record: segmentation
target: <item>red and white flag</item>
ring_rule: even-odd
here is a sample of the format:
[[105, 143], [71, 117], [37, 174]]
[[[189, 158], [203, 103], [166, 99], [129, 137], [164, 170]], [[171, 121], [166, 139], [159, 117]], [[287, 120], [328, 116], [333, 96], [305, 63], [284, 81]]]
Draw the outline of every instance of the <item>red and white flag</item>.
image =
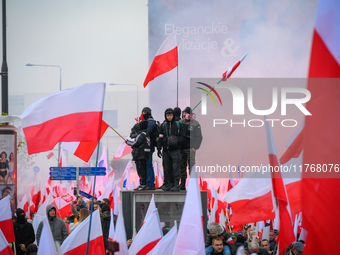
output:
[[46, 215], [46, 209], [47, 205], [52, 204], [53, 200], [52, 191], [48, 196], [45, 201], [39, 208], [37, 212], [34, 217], [32, 225], [33, 225], [34, 230], [35, 234], [37, 230], [40, 222], [41, 222]]
[[130, 177], [129, 171], [130, 173], [130, 169], [134, 169], [132, 162], [130, 159], [125, 169], [122, 177], [119, 183], [118, 184], [122, 189], [123, 190], [130, 190], [131, 186]]
[[223, 73], [222, 77], [222, 81], [226, 81], [227, 79], [228, 77], [229, 79], [232, 74], [238, 67], [248, 54], [247, 52], [242, 58], [238, 61], [224, 73]]
[[67, 216], [72, 215], [73, 213], [71, 209], [71, 201], [66, 201], [62, 198], [60, 197], [56, 197], [58, 198], [55, 198], [52, 204], [53, 205], [56, 207], [57, 213], [57, 217], [64, 219], [66, 215]]
[[18, 205], [18, 208], [20, 208], [24, 210], [25, 214], [25, 215], [29, 217], [30, 216], [29, 213], [29, 209], [28, 202], [26, 194], [24, 196]]
[[164, 176], [162, 172], [160, 170], [158, 166], [158, 162], [156, 160], [153, 165], [154, 172], [155, 178], [155, 187], [158, 188], [163, 185], [164, 180]]
[[114, 235], [113, 240], [116, 240], [119, 245], [119, 251], [115, 252], [115, 255], [125, 255], [129, 254], [128, 252], [126, 236], [123, 213], [122, 209], [122, 205], [120, 202], [119, 207], [119, 212], [116, 224], [116, 227]]
[[275, 217], [274, 209], [272, 201], [272, 191], [271, 193], [272, 186], [270, 178], [257, 178], [255, 173], [248, 173], [245, 177], [241, 179], [239, 183], [225, 195], [224, 200], [230, 204], [232, 208], [232, 217], [230, 223], [231, 226], [238, 226], [243, 224], [250, 223], [270, 219], [274, 219]]
[[129, 255], [137, 255], [146, 254], [152, 250], [161, 239], [163, 236], [162, 230], [157, 209], [154, 209], [138, 232], [131, 245], [129, 249]]
[[[61, 147], [86, 162], [88, 162], [97, 146], [98, 142], [99, 141], [93, 141], [83, 142], [77, 141], [75, 142], [63, 142], [61, 143]], [[102, 120], [101, 122], [100, 135], [100, 140], [106, 131], [109, 126], [107, 123]]]
[[[183, 254], [189, 254], [204, 255], [205, 253], [204, 243], [203, 218], [201, 201], [201, 197], [197, 177], [191, 176], [187, 191], [185, 202], [182, 214], [177, 238], [174, 250], [172, 255]], [[188, 238], [188, 233], [190, 233], [190, 238]]]
[[41, 233], [41, 237], [39, 243], [39, 248], [37, 254], [38, 255], [43, 255], [47, 254], [54, 255], [58, 255], [58, 253], [55, 245], [54, 238], [52, 234], [49, 222], [47, 216], [45, 216], [43, 220], [44, 227], [43, 228]]
[[177, 44], [176, 29], [174, 29], [174, 30], [167, 38], [163, 43], [159, 49], [151, 65], [148, 73], [143, 84], [145, 88], [146, 87], [150, 81], [159, 76], [174, 69], [178, 64], [178, 49]]
[[60, 156], [59, 167], [67, 167], [68, 165], [67, 159], [62, 148], [60, 148]]
[[[278, 205], [280, 224], [279, 234], [278, 238], [279, 254], [283, 254], [288, 246], [294, 242], [295, 240], [290, 211], [287, 194], [280, 170], [278, 171], [271, 171], [272, 180], [273, 194], [276, 199], [277, 205]], [[268, 122], [265, 120], [266, 133], [267, 137], [267, 143], [269, 158], [270, 166], [274, 169], [280, 169], [280, 164], [276, 149], [275, 142]]]
[[[301, 183], [302, 198], [303, 226], [308, 232], [305, 248], [303, 254], [315, 254], [315, 250], [320, 254], [331, 254], [338, 253], [338, 248], [328, 244], [320, 230], [331, 223], [334, 227], [340, 224], [340, 206], [340, 198], [336, 191], [339, 190], [340, 180], [337, 176], [332, 178], [325, 178], [325, 173], [309, 172], [305, 172], [308, 163], [309, 169], [314, 163], [315, 169], [320, 166], [327, 170], [330, 177], [339, 169], [339, 161], [340, 149], [339, 145], [340, 137], [340, 103], [339, 99], [340, 95], [339, 79], [313, 79], [309, 79], [308, 88], [311, 94], [311, 100], [306, 104], [307, 109], [313, 116], [306, 116], [304, 134], [303, 177]], [[314, 33], [310, 60], [309, 75], [310, 78], [340, 78], [340, 1], [332, 0], [319, 0], [316, 16]], [[316, 177], [321, 174], [321, 178], [308, 178], [311, 177]]]
[[175, 220], [174, 225], [171, 229], [157, 244], [148, 254], [149, 255], [160, 255], [158, 254], [167, 255], [172, 255], [175, 245], [177, 237], [177, 224]]
[[[60, 248], [63, 254], [66, 255], [86, 254], [88, 233], [90, 221], [90, 217], [87, 217], [65, 240]], [[89, 248], [88, 254], [90, 255], [105, 254], [104, 244], [101, 223], [99, 210], [95, 210], [92, 215], [92, 222], [90, 235]]]
[[114, 190], [114, 182], [115, 178], [113, 177], [105, 187], [103, 192], [101, 196], [98, 197], [98, 200], [102, 201], [104, 198], [108, 198], [110, 201], [112, 198], [112, 197]]
[[31, 191], [30, 206], [30, 210], [32, 213], [36, 213], [39, 207], [41, 201], [41, 197], [40, 182], [36, 181], [35, 182], [34, 186], [33, 186]]
[[59, 142], [92, 141], [99, 141], [102, 117], [103, 106], [105, 90], [105, 83], [97, 83], [95, 84], [86, 84], [70, 89], [63, 90], [41, 99], [27, 108], [21, 116], [23, 128], [27, 142], [28, 154], [38, 153], [51, 150]]
[[9, 196], [6, 197], [0, 200], [0, 228], [8, 242], [10, 243], [15, 241], [14, 231], [12, 217], [11, 213], [10, 198]]
[[0, 255], [14, 255], [14, 254], [5, 237], [1, 229], [0, 230]]
[[115, 215], [118, 215], [118, 195], [117, 186], [115, 186], [114, 189], [112, 196], [108, 199], [110, 199], [110, 201], [109, 205]]
[[[114, 156], [113, 160], [118, 160], [127, 155], [131, 153], [132, 151], [132, 150], [131, 146], [128, 146], [125, 142], [125, 140], [119, 147], [116, 152]], [[128, 137], [125, 139], [127, 140], [130, 138]]]

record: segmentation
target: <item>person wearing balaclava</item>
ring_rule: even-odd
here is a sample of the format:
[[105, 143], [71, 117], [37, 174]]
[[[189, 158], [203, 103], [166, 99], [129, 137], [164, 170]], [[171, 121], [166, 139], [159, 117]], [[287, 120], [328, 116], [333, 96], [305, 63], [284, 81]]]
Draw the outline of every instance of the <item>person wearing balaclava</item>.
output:
[[16, 253], [18, 255], [24, 255], [29, 244], [34, 243], [35, 240], [35, 236], [34, 231], [32, 224], [28, 223], [26, 218], [25, 217], [25, 212], [21, 208], [17, 208], [15, 212], [17, 218], [16, 222], [13, 223], [15, 239]]
[[[67, 228], [65, 222], [60, 218], [56, 217], [56, 209], [54, 205], [51, 204], [46, 206], [46, 214], [48, 217], [48, 219], [53, 237], [54, 237], [54, 241], [59, 242], [60, 246], [66, 238], [67, 238], [68, 234]], [[39, 246], [40, 239], [43, 227], [43, 221], [41, 221], [38, 227], [36, 235], [36, 238], [38, 246]]]
[[175, 121], [180, 121], [181, 119], [181, 109], [178, 107], [176, 107], [172, 110], [174, 110], [174, 115]]
[[194, 119], [194, 116], [190, 107], [186, 107], [183, 111], [183, 118], [181, 121], [184, 131], [184, 141], [181, 147], [181, 158], [180, 171], [181, 181], [180, 190], [186, 190], [185, 186], [187, 175], [187, 166], [189, 166], [189, 174], [191, 173], [191, 169], [195, 164], [195, 160], [196, 152], [199, 148], [203, 139], [199, 122]]
[[147, 169], [146, 182], [147, 187], [144, 189], [149, 190], [155, 190], [155, 179], [152, 161], [152, 157], [154, 150], [155, 152], [154, 146], [156, 145], [156, 141], [157, 137], [155, 137], [156, 129], [157, 129], [156, 125], [156, 121], [154, 120], [152, 116], [151, 109], [148, 107], [144, 107], [142, 110], [142, 116], [144, 121], [145, 119], [148, 123], [146, 131], [147, 135], [148, 138], [149, 136], [151, 141], [150, 146], [150, 157], [147, 159], [146, 164]]

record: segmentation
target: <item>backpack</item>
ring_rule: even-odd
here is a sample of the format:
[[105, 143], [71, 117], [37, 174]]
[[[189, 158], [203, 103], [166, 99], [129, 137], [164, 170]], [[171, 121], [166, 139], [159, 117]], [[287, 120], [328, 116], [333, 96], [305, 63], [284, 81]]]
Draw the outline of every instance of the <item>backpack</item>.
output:
[[178, 121], [175, 121], [177, 125], [178, 131], [178, 136], [174, 135], [175, 134], [168, 135], [168, 132], [167, 125], [164, 124], [167, 122], [163, 122], [162, 127], [165, 132], [167, 135], [167, 147], [170, 148], [177, 148], [179, 144], [179, 138], [178, 138], [180, 131], [180, 125]]
[[152, 120], [155, 121], [155, 125], [151, 134], [150, 133], [150, 137], [151, 143], [154, 145], [152, 146], [157, 146], [157, 144], [160, 132], [160, 128], [161, 126], [159, 121]]

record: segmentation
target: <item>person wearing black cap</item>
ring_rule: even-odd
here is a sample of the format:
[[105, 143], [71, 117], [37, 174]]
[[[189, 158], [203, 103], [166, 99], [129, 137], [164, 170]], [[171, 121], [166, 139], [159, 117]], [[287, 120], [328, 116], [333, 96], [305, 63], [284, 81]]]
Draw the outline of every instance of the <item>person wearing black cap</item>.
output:
[[147, 159], [146, 164], [147, 169], [146, 182], [147, 185], [146, 190], [155, 190], [155, 179], [152, 161], [152, 155], [154, 151], [154, 147], [156, 144], [156, 139], [155, 135], [156, 131], [156, 122], [153, 118], [152, 116], [151, 109], [148, 107], [144, 107], [142, 110], [142, 114], [143, 120], [144, 120], [148, 121], [147, 130], [146, 129], [147, 136], [149, 136], [151, 141], [150, 146], [150, 157]]
[[184, 141], [181, 148], [181, 161], [180, 168], [181, 182], [180, 189], [185, 191], [185, 184], [187, 176], [187, 164], [189, 167], [189, 174], [191, 173], [191, 169], [195, 163], [195, 158], [196, 152], [199, 148], [203, 139], [201, 131], [201, 127], [198, 121], [193, 118], [192, 110], [190, 107], [186, 107], [183, 111], [183, 118], [181, 121], [184, 131]]
[[182, 127], [179, 122], [175, 121], [174, 117], [174, 113], [173, 109], [169, 108], [165, 112], [165, 120], [160, 127], [160, 131], [157, 146], [158, 152], [158, 156], [161, 157], [162, 155], [161, 151], [163, 148], [163, 159], [164, 179], [164, 183], [162, 187], [162, 191], [179, 191], [179, 182], [180, 176], [179, 172], [181, 156], [180, 153], [180, 147], [183, 141], [183, 132]]
[[34, 230], [32, 224], [28, 223], [26, 218], [25, 217], [25, 212], [21, 208], [17, 208], [15, 212], [16, 212], [17, 218], [16, 222], [13, 223], [15, 238], [16, 254], [19, 255], [24, 255], [29, 244], [34, 243], [35, 239], [35, 238]]

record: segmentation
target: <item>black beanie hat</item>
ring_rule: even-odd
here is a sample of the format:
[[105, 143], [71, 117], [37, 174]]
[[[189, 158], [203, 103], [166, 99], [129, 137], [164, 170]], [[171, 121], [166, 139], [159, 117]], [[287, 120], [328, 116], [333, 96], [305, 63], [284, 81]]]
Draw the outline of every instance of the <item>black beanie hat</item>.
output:
[[110, 207], [105, 203], [102, 203], [99, 205], [101, 208], [102, 213], [106, 211], [110, 211]]
[[[148, 107], [144, 107], [142, 111], [143, 118], [146, 120], [151, 116], [151, 109]], [[143, 114], [144, 111], [146, 114]]]
[[182, 111], [190, 114], [192, 113], [192, 109], [190, 107], [187, 107]]
[[148, 125], [148, 121], [144, 120], [140, 122], [139, 125], [140, 130], [146, 130]]
[[174, 110], [174, 115], [178, 117], [182, 116], [181, 115], [181, 109], [179, 107], [175, 107]]

